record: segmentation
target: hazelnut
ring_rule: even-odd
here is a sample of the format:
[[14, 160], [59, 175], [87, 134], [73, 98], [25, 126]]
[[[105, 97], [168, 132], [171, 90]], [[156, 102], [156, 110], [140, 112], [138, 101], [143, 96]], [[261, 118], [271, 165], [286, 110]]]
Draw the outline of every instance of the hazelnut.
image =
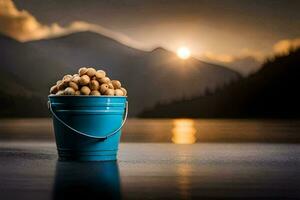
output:
[[62, 80], [62, 84], [63, 83], [65, 87], [68, 87], [69, 83], [72, 79], [73, 77], [70, 75], [65, 75]]
[[78, 90], [76, 91], [75, 92], [76, 97], [77, 96], [81, 94], [82, 93]]
[[70, 82], [72, 80], [73, 76], [71, 75], [65, 75], [62, 80], [66, 82]]
[[93, 68], [88, 68], [86, 74], [87, 75], [90, 77], [92, 77], [96, 74], [96, 70]]
[[64, 85], [64, 89], [65, 88], [69, 86], [69, 82], [71, 81], [68, 80], [63, 80], [62, 84]]
[[83, 67], [79, 69], [78, 72], [79, 76], [84, 76], [82, 75], [86, 74], [88, 69], [85, 67]]
[[111, 80], [107, 77], [104, 77], [97, 80], [101, 83], [109, 83], [110, 81]]
[[56, 94], [58, 91], [57, 85], [55, 85], [50, 88], [50, 93], [52, 94]]
[[72, 81], [70, 82], [69, 83], [69, 87], [73, 88], [75, 91], [79, 89], [78, 85], [74, 82]]
[[92, 80], [89, 84], [90, 89], [93, 90], [98, 90], [99, 88], [99, 82], [96, 80]]
[[71, 87], [67, 87], [64, 91], [64, 94], [67, 95], [74, 95], [75, 94], [75, 90]]
[[114, 89], [114, 87], [112, 83], [110, 82], [108, 83], [107, 83], [109, 87], [109, 89]]
[[90, 95], [95, 96], [100, 96], [101, 95], [99, 91], [98, 90], [95, 90], [91, 91]]
[[57, 95], [61, 96], [59, 95], [64, 95], [64, 91], [62, 90], [60, 90], [55, 94]]
[[104, 84], [106, 83], [103, 84], [100, 86], [100, 90], [101, 94], [105, 94], [106, 90], [110, 89], [109, 88], [108, 84]]
[[57, 86], [58, 90], [64, 90], [66, 86], [64, 82], [62, 80]]
[[106, 76], [106, 72], [102, 70], [97, 70], [97, 73], [96, 71], [95, 76], [99, 79], [104, 78]]
[[78, 74], [74, 74], [72, 80], [73, 83], [74, 81], [77, 85], [79, 83], [80, 77]]
[[123, 96], [124, 94], [122, 90], [121, 89], [118, 89], [114, 90], [114, 95], [117, 96]]
[[90, 77], [86, 75], [84, 75], [80, 77], [79, 84], [82, 85], [87, 85], [90, 81]]
[[127, 90], [125, 88], [121, 87], [122, 92], [123, 90], [123, 95], [126, 96], [127, 94]]
[[114, 94], [114, 90], [112, 89], [107, 89], [104, 94], [106, 95], [113, 96]]
[[85, 86], [83, 86], [80, 90], [81, 94], [85, 95], [89, 95], [91, 91], [89, 87]]
[[62, 80], [58, 80], [56, 83], [56, 85], [60, 85], [58, 84], [62, 83]]
[[112, 80], [111, 83], [112, 83], [114, 88], [116, 89], [120, 89], [121, 88], [121, 84], [120, 81], [116, 80]]

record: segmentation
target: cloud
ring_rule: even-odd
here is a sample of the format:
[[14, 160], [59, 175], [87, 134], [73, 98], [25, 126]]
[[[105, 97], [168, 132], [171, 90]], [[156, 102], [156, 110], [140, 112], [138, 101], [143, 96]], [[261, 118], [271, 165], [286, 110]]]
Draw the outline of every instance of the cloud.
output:
[[118, 41], [123, 44], [128, 46], [140, 49], [149, 50], [147, 47], [136, 41], [125, 35], [111, 30], [106, 28], [99, 25], [89, 23], [82, 21], [74, 21], [76, 22], [72, 22], [66, 30], [69, 30], [69, 32], [91, 31], [92, 32], [98, 33]]
[[145, 48], [144, 46], [128, 37], [124, 35], [95, 24], [91, 24], [86, 22], [80, 21], [76, 21], [72, 23], [65, 27], [63, 27], [55, 23], [48, 25], [41, 24], [35, 17], [28, 12], [24, 10], [19, 10], [15, 7], [14, 3], [10, 0], [0, 0], [0, 33], [1, 33], [22, 42], [51, 38], [57, 37], [75, 32], [90, 31], [95, 32], [100, 34], [114, 39], [128, 46], [139, 48]]
[[243, 57], [237, 57], [233, 59], [230, 63], [226, 64], [225, 65], [229, 68], [238, 72], [242, 75], [245, 76], [247, 76], [254, 73], [259, 70], [262, 64], [262, 62], [256, 58], [252, 56], [245, 56]]
[[296, 38], [294, 39], [287, 39], [281, 40], [277, 42], [273, 45], [273, 49], [269, 53], [265, 53], [258, 51], [247, 49], [242, 49], [239, 54], [234, 56], [227, 54], [216, 54], [212, 52], [204, 52], [201, 57], [203, 59], [215, 63], [220, 64], [238, 72], [244, 76], [248, 76], [250, 74], [254, 73], [259, 70], [263, 63], [266, 58], [276, 55], [288, 54], [291, 49], [300, 48], [300, 38]]
[[205, 52], [201, 55], [201, 59], [208, 61], [213, 63], [220, 64], [240, 73], [241, 75], [246, 76], [257, 71], [260, 67], [264, 58], [264, 55], [260, 52], [256, 51], [252, 51], [248, 49], [244, 49], [240, 51], [240, 54], [235, 56], [227, 54], [217, 54], [210, 52]]
[[300, 38], [295, 38], [297, 39], [289, 39], [281, 40], [274, 44], [273, 49], [274, 53], [277, 54], [288, 54], [288, 52], [292, 49], [294, 49], [300, 47]]
[[229, 63], [233, 61], [234, 59], [235, 58], [231, 55], [225, 54], [216, 54], [210, 51], [207, 51], [203, 53], [201, 57], [203, 57], [205, 59], [219, 61], [217, 62]]
[[53, 24], [50, 26], [46, 26], [39, 23], [33, 15], [24, 10], [19, 11], [15, 6], [11, 0], [0, 0], [0, 32], [17, 40], [22, 42], [32, 40], [36, 40], [47, 37], [50, 35], [59, 35], [63, 34], [65, 30], [57, 24]]

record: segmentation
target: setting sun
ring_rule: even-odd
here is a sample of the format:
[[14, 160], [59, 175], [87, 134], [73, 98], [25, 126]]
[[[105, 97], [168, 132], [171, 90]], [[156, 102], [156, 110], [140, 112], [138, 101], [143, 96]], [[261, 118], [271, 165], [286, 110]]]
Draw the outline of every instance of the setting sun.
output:
[[181, 47], [177, 49], [177, 56], [182, 59], [186, 59], [190, 57], [190, 50], [186, 47]]

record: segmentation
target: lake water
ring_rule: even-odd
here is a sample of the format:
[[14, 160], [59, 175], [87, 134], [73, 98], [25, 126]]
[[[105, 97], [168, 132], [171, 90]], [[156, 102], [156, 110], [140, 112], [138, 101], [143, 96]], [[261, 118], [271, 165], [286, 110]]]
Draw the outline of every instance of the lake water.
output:
[[124, 143], [120, 145], [118, 162], [57, 162], [57, 154], [54, 142], [38, 141], [0, 142], [0, 199], [20, 199], [24, 200], [41, 199], [146, 199], [218, 199], [222, 198], [233, 199], [300, 199], [300, 145], [296, 144], [234, 143], [196, 143], [192, 145], [177, 145], [166, 143]]
[[57, 160], [57, 153], [53, 135], [51, 119], [12, 119], [0, 121], [0, 199], [70, 199], [74, 198], [85, 199], [218, 199], [222, 198], [235, 199], [300, 199], [300, 144], [285, 144], [299, 142], [300, 126], [300, 120], [197, 120], [183, 119], [151, 120], [129, 119], [124, 128], [118, 156], [118, 162], [62, 162]]
[[[183, 144], [191, 144], [199, 142], [257, 142], [296, 143], [300, 142], [300, 120], [258, 120], [224, 119], [199, 119], [195, 120], [191, 119], [128, 119], [124, 128], [121, 140], [123, 142], [157, 142]], [[51, 119], [2, 119], [0, 122], [0, 140], [54, 140], [52, 123]]]

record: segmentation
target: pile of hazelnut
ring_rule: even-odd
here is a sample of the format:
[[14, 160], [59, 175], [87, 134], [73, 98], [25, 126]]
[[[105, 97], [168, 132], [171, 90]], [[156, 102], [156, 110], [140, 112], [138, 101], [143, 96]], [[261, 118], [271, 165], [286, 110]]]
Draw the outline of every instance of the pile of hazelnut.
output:
[[125, 88], [121, 87], [120, 81], [116, 80], [110, 80], [110, 78], [106, 77], [106, 72], [102, 70], [96, 70], [91, 67], [83, 67], [78, 70], [78, 74], [70, 75], [65, 75], [62, 80], [57, 81], [56, 85], [51, 87], [50, 92], [53, 95], [87, 95], [98, 96], [102, 95], [117, 96], [126, 96], [127, 92]]

